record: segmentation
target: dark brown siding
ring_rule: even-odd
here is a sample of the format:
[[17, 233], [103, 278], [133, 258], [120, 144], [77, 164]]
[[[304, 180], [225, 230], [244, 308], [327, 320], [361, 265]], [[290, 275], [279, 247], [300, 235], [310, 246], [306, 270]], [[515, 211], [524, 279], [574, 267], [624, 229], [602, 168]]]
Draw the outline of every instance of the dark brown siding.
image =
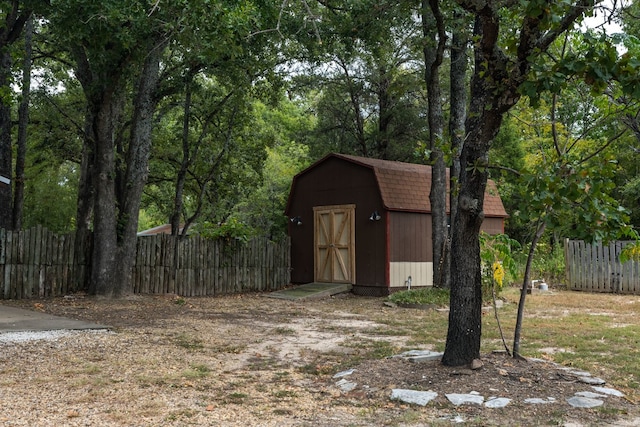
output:
[[431, 228], [431, 216], [428, 214], [418, 213], [390, 212], [390, 262], [432, 262]]
[[[350, 204], [355, 204], [356, 274], [356, 284], [364, 286], [386, 287], [385, 272], [385, 218], [381, 199], [373, 171], [369, 168], [347, 162], [341, 159], [331, 158], [297, 177], [292, 190], [288, 211], [289, 217], [301, 216], [303, 225], [296, 226], [289, 222], [292, 249], [291, 258], [292, 266], [291, 279], [293, 283], [305, 283], [312, 282], [314, 278], [314, 252], [313, 207]], [[382, 217], [381, 221], [369, 221], [369, 217], [376, 209]]]

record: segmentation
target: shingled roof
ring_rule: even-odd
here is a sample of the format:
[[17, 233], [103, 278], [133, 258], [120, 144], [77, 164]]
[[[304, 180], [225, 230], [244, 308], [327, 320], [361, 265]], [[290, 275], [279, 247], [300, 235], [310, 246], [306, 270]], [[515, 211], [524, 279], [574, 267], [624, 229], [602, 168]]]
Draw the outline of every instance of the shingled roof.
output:
[[[384, 206], [388, 210], [431, 213], [431, 209], [429, 197], [430, 192], [432, 171], [431, 166], [376, 159], [340, 154], [331, 154], [322, 159], [319, 163], [330, 157], [340, 158], [372, 169], [377, 180]], [[489, 179], [486, 189], [484, 203], [484, 212], [486, 217], [508, 217], [494, 182]], [[447, 199], [447, 212], [449, 211], [448, 198]], [[447, 193], [449, 190], [447, 178]]]

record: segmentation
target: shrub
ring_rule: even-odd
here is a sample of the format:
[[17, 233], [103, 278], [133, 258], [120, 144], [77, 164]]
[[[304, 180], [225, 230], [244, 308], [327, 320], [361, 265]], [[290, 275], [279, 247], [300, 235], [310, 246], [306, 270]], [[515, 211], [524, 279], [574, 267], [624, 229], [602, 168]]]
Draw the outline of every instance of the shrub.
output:
[[564, 250], [562, 246], [558, 244], [552, 246], [547, 243], [538, 243], [538, 244], [533, 258], [530, 279], [543, 279], [549, 283], [557, 285], [563, 283], [565, 275], [565, 263]]
[[255, 233], [253, 229], [234, 218], [230, 218], [226, 221], [219, 224], [214, 224], [209, 222], [205, 222], [197, 226], [198, 233], [205, 238], [217, 240], [223, 240], [228, 243], [234, 240], [246, 243]]
[[513, 251], [521, 248], [520, 244], [516, 241], [504, 234], [494, 235], [489, 235], [483, 232], [480, 235], [481, 248], [482, 288], [483, 301], [488, 301], [492, 300], [494, 290], [497, 297], [503, 288], [505, 282], [511, 282], [517, 273], [517, 266], [514, 258]]
[[431, 288], [420, 288], [402, 291], [397, 292], [389, 296], [389, 300], [397, 304], [431, 304], [439, 306], [445, 306], [449, 305], [449, 289], [435, 288], [429, 287]]

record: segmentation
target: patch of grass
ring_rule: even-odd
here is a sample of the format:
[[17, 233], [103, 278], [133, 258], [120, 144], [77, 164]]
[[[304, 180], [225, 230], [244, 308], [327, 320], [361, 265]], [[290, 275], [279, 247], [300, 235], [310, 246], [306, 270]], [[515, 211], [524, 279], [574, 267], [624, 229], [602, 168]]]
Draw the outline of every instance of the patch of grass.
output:
[[367, 419], [374, 418], [378, 412], [376, 407], [366, 407], [364, 408], [359, 410], [358, 412], [358, 416], [362, 418]]
[[385, 325], [365, 330], [361, 332], [368, 335], [377, 336], [404, 336], [410, 334], [406, 329], [396, 328], [390, 327]]
[[206, 377], [210, 374], [211, 371], [209, 367], [203, 364], [195, 364], [190, 366], [190, 368], [182, 373], [182, 377], [188, 379], [198, 379]]
[[[382, 359], [399, 353], [401, 351], [391, 343], [387, 341], [360, 339], [344, 344], [351, 350], [347, 354], [341, 353], [335, 357], [331, 358], [332, 363], [318, 363], [307, 367], [316, 371], [312, 372], [308, 372], [318, 375], [327, 374], [334, 374], [337, 372], [352, 368], [366, 360], [378, 359]], [[328, 359], [325, 354], [324, 360]]]
[[[526, 357], [542, 357], [570, 367], [586, 371], [603, 378], [614, 387], [619, 388], [635, 400], [640, 388], [640, 324], [635, 315], [637, 296], [602, 294], [592, 294], [581, 292], [558, 291], [547, 294], [533, 294], [527, 296], [521, 342], [521, 353]], [[503, 296], [511, 303], [498, 310], [508, 346], [512, 346], [513, 336], [519, 292], [518, 288], [506, 288]], [[503, 347], [492, 310], [483, 317], [482, 353]], [[545, 348], [555, 348], [563, 350], [550, 354], [539, 351]]]
[[413, 424], [417, 423], [420, 419], [421, 417], [421, 413], [415, 410], [409, 409], [404, 412], [402, 416], [403, 423], [408, 424]]
[[289, 378], [290, 378], [290, 372], [288, 371], [280, 371], [275, 373], [275, 377], [279, 380], [285, 380]]
[[419, 304], [424, 305], [431, 304], [440, 307], [448, 306], [449, 302], [449, 289], [434, 288], [430, 288], [421, 288], [396, 292], [389, 296], [390, 301], [396, 304]]
[[179, 411], [175, 411], [171, 413], [166, 417], [166, 421], [173, 422], [177, 421], [182, 418], [191, 418], [196, 415], [197, 415], [197, 411], [190, 409], [183, 409]]
[[596, 408], [598, 412], [604, 415], [614, 418], [618, 416], [627, 414], [627, 411], [624, 410], [619, 408], [615, 408], [607, 406], [601, 406], [597, 408]]
[[174, 337], [174, 343], [178, 346], [184, 348], [188, 350], [201, 350], [204, 346], [202, 340], [199, 338], [190, 336], [186, 334], [182, 333]]
[[386, 341], [374, 341], [371, 347], [370, 352], [371, 357], [375, 359], [381, 359], [392, 356], [397, 353], [397, 348], [390, 343]]
[[237, 404], [242, 404], [245, 400], [245, 399], [249, 397], [248, 394], [240, 392], [233, 392], [226, 396], [225, 401], [226, 403]]
[[406, 346], [413, 348], [425, 348], [425, 344], [429, 349], [442, 351], [433, 347], [442, 347], [443, 350], [446, 337], [448, 322], [448, 313], [431, 310], [427, 311], [419, 310], [402, 310], [394, 312], [394, 315], [386, 317], [376, 316], [375, 322], [386, 325], [391, 329], [395, 331], [397, 336], [407, 336]]
[[322, 364], [313, 362], [315, 363], [309, 363], [298, 368], [298, 370], [302, 373], [315, 376], [331, 374], [337, 372], [334, 366], [326, 364]]
[[83, 368], [82, 373], [89, 375], [94, 375], [99, 373], [103, 370], [102, 369], [99, 365], [88, 363], [89, 364], [85, 364]]

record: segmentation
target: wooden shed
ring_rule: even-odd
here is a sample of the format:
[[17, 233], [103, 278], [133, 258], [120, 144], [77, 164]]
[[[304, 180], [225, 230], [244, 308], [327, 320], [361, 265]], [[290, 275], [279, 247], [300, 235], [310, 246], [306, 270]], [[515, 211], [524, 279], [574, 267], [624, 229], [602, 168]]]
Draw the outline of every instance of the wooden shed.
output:
[[[409, 280], [412, 287], [432, 286], [432, 273], [431, 214], [429, 196], [431, 184], [431, 167], [422, 165], [336, 154], [329, 154], [294, 177], [285, 213], [290, 218], [289, 233], [291, 240], [291, 282], [298, 284], [315, 282], [352, 284], [354, 294], [377, 296], [387, 295], [392, 291], [406, 288]], [[504, 220], [507, 215], [494, 183], [489, 180], [484, 202], [485, 219], [481, 229], [492, 234], [504, 233]]]

